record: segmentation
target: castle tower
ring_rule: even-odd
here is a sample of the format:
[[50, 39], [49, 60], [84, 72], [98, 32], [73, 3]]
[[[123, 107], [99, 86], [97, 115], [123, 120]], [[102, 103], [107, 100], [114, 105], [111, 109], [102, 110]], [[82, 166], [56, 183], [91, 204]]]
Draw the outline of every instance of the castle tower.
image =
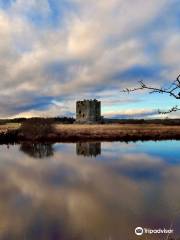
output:
[[79, 123], [97, 123], [101, 121], [101, 102], [95, 99], [93, 100], [89, 100], [77, 101], [76, 104], [76, 122]]

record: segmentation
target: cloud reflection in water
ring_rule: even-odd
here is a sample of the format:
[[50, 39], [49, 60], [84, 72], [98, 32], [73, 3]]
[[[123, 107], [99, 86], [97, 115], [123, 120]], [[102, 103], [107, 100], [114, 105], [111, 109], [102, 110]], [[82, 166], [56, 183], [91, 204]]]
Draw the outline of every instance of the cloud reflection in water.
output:
[[[179, 214], [180, 210], [180, 194], [179, 190], [180, 178], [180, 166], [177, 162], [172, 164], [159, 154], [155, 156], [144, 151], [142, 142], [140, 148], [138, 143], [133, 144], [115, 143], [102, 143], [102, 147], [101, 154], [96, 157], [87, 158], [82, 155], [76, 155], [76, 146], [72, 144], [56, 144], [52, 147], [54, 154], [41, 160], [37, 158], [33, 158], [33, 154], [26, 153], [19, 150], [19, 146], [10, 146], [9, 151], [5, 146], [1, 146], [0, 175], [0, 203], [1, 224], [0, 233], [1, 239], [52, 239], [65, 239], [69, 240], [74, 239], [98, 240], [105, 239], [135, 239], [134, 230], [135, 226], [158, 227], [168, 227], [173, 218], [176, 234], [180, 234], [178, 231], [180, 220]], [[134, 151], [135, 146], [139, 147], [139, 152]], [[162, 143], [157, 143], [160, 147]], [[153, 235], [152, 237], [148, 239], [154, 239]]]

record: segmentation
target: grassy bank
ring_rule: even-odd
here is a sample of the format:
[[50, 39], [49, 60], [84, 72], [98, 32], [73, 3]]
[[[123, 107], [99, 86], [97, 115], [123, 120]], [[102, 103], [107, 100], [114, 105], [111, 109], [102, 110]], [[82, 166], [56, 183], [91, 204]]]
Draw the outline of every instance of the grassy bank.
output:
[[20, 130], [21, 128], [19, 124], [8, 124], [0, 126], [0, 143], [11, 142], [31, 141], [54, 142], [64, 142], [87, 141], [126, 141], [149, 140], [171, 140], [173, 139], [180, 140], [180, 126], [178, 125], [168, 126], [160, 124], [110, 124], [94, 125], [60, 124], [53, 124], [53, 126], [46, 126], [51, 130], [49, 131], [45, 130], [37, 125], [37, 129], [41, 129], [38, 131], [40, 132], [32, 130], [36, 133], [32, 135], [31, 125], [27, 128]]
[[104, 141], [125, 141], [148, 140], [163, 140], [180, 139], [180, 126], [167, 126], [159, 124], [106, 124], [104, 125], [68, 125], [70, 126], [64, 125], [56, 125], [55, 128], [58, 135], [65, 139], [71, 138], [74, 139], [88, 139]]

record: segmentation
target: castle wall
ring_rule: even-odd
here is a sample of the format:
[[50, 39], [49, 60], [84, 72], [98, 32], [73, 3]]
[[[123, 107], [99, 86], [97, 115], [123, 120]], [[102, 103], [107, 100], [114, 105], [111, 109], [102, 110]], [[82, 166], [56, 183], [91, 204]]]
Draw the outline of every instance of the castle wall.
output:
[[82, 101], [78, 101], [76, 104], [76, 122], [80, 122], [81, 123], [85, 122], [86, 123], [95, 122], [99, 122], [101, 119], [101, 103], [99, 101], [95, 100], [86, 100]]

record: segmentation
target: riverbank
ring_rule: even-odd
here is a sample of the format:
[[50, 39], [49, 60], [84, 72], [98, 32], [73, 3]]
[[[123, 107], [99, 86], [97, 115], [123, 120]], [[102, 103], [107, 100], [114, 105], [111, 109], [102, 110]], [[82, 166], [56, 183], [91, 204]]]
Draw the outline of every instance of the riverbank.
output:
[[155, 140], [180, 140], [180, 126], [166, 126], [159, 124], [107, 124], [101, 125], [56, 125], [55, 127], [57, 135], [61, 136], [63, 140], [64, 139], [87, 140], [110, 141], [122, 141]]
[[52, 132], [45, 135], [36, 135], [33, 139], [24, 133], [19, 130], [20, 125], [7, 125], [0, 125], [0, 143], [7, 143], [28, 141], [37, 142], [66, 142], [89, 141], [135, 141], [142, 140], [140, 141], [151, 140], [180, 140], [180, 125], [171, 126], [158, 124], [113, 124], [91, 125], [63, 124], [54, 124]]

